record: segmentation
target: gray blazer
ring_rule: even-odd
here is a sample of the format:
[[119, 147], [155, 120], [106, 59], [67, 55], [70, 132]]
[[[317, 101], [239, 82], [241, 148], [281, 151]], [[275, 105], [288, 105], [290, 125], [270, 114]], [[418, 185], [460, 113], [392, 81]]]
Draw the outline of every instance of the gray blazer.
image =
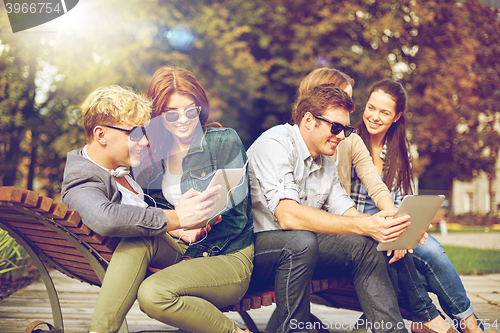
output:
[[113, 178], [108, 172], [82, 156], [81, 149], [68, 152], [62, 187], [62, 200], [69, 208], [78, 212], [86, 225], [95, 232], [103, 236], [122, 237], [151, 236], [165, 234], [167, 227], [167, 219], [162, 209], [151, 207], [145, 208], [129, 205], [121, 204], [121, 195]]

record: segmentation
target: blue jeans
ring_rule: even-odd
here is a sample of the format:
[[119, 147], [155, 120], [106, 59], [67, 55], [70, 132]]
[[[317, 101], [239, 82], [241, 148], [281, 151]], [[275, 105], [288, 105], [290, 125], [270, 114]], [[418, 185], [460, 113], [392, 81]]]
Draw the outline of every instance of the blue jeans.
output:
[[294, 330], [291, 321], [305, 323], [310, 321], [310, 281], [312, 277], [319, 278], [337, 277], [344, 275], [352, 275], [358, 298], [368, 320], [372, 323], [391, 323], [379, 329], [374, 329], [375, 333], [396, 332], [407, 333], [399, 309], [396, 296], [387, 271], [386, 261], [382, 254], [376, 250], [376, 243], [371, 239], [361, 236], [345, 236], [318, 234], [306, 231], [291, 231], [276, 230], [255, 233], [255, 244], [254, 269], [251, 282], [251, 288], [272, 285], [274, 282], [277, 310], [277, 316], [279, 327], [277, 332], [308, 332]]
[[[473, 307], [466, 293], [466, 291], [459, 276], [440, 243], [433, 237], [430, 234], [424, 245], [419, 244], [413, 253], [413, 259], [423, 285], [428, 291], [436, 294], [439, 300], [441, 306], [449, 317], [459, 319], [465, 319], [474, 313]], [[485, 330], [483, 323], [478, 323], [481, 329]]]
[[[428, 293], [422, 284], [410, 253], [407, 253], [404, 257], [393, 263], [388, 265], [389, 275], [393, 284], [395, 291], [398, 292], [398, 287], [410, 307], [412, 314], [412, 322], [421, 323], [427, 322], [439, 316], [439, 313], [429, 296]], [[389, 260], [385, 252], [383, 252], [387, 260]]]

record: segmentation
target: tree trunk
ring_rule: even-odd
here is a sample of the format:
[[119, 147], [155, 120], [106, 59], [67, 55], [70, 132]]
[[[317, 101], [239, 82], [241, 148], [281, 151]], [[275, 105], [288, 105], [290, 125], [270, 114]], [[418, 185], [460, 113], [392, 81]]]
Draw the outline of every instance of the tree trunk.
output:
[[36, 139], [35, 135], [37, 134], [32, 131], [31, 149], [30, 158], [29, 173], [28, 171], [27, 188], [29, 190], [33, 190], [34, 181], [35, 175], [35, 171], [37, 155]]
[[488, 175], [488, 188], [490, 200], [490, 215], [492, 215], [494, 214], [496, 210], [494, 206], [495, 200], [495, 196], [496, 192], [494, 189], [493, 185], [496, 178], [496, 174], [493, 172]]
[[6, 157], [6, 167], [3, 173], [2, 186], [14, 186], [16, 181], [17, 171], [18, 164], [20, 156], [20, 148], [19, 131], [16, 133], [12, 133], [9, 139], [9, 148], [5, 155]]

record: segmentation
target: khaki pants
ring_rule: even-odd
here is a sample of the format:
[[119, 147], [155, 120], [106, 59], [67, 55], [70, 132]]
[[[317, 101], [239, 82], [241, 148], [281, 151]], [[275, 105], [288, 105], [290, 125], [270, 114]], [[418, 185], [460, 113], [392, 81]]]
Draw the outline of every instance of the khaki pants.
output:
[[[104, 333], [117, 331], [136, 298], [143, 312], [164, 323], [193, 332], [226, 332], [231, 333], [236, 332], [234, 323], [217, 308], [234, 304], [242, 298], [248, 287], [253, 266], [253, 244], [242, 250], [226, 255], [198, 258], [179, 262], [188, 246], [167, 235], [163, 237], [143, 237], [123, 238], [114, 253], [104, 279], [91, 322], [89, 330]], [[144, 280], [148, 265], [163, 269], [156, 273]]]

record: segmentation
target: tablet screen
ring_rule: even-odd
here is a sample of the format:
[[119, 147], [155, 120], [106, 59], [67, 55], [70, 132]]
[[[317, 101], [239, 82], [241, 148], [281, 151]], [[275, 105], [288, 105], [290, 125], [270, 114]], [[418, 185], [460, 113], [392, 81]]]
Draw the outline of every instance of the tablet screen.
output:
[[404, 231], [399, 238], [392, 242], [383, 244], [379, 243], [377, 247], [377, 251], [399, 250], [412, 248], [413, 249], [417, 247], [422, 236], [429, 226], [445, 198], [443, 195], [407, 195], [404, 198], [399, 208], [397, 216], [409, 214], [411, 223], [407, 230]]
[[217, 170], [211, 181], [207, 188], [209, 188], [217, 184], [222, 185], [222, 188], [217, 192], [222, 196], [215, 203], [215, 207], [209, 215], [209, 217], [204, 221], [186, 230], [201, 228], [206, 226], [207, 222], [212, 225], [216, 222], [217, 216], [224, 212], [232, 195], [234, 191], [241, 183], [243, 177], [244, 177], [246, 168], [244, 166], [243, 168], [231, 169], [221, 169]]

